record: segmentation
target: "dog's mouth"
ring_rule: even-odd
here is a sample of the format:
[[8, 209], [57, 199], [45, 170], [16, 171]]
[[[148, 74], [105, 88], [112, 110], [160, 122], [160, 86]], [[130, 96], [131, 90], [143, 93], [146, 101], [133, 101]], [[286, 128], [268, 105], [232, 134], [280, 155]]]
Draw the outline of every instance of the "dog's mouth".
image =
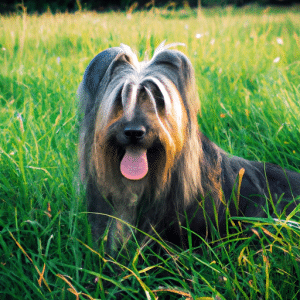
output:
[[123, 176], [128, 179], [131, 180], [140, 180], [146, 176], [148, 172], [148, 166], [147, 151], [146, 149], [142, 149], [130, 146], [131, 147], [127, 147], [124, 155], [121, 161], [120, 166], [120, 170]]

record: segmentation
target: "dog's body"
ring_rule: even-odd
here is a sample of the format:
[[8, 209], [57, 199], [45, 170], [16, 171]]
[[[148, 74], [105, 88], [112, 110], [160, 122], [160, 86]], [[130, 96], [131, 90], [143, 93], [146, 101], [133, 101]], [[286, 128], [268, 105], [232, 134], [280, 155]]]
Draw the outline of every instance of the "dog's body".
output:
[[[179, 51], [170, 50], [162, 45], [156, 50], [152, 59], [148, 62], [139, 63], [129, 47], [123, 45], [120, 47], [107, 49], [96, 56], [88, 66], [78, 92], [82, 106], [83, 120], [81, 128], [80, 147], [81, 178], [86, 185], [89, 211], [93, 234], [96, 239], [102, 236], [109, 223], [108, 248], [113, 251], [123, 244], [130, 235], [132, 229], [123, 222], [128, 223], [150, 234], [155, 231], [168, 241], [181, 245], [185, 244], [187, 238], [182, 226], [187, 225], [193, 232], [206, 237], [211, 224], [215, 224], [223, 235], [226, 231], [226, 214], [233, 216], [265, 216], [267, 199], [273, 200], [279, 211], [283, 211], [282, 193], [288, 202], [287, 213], [294, 209], [296, 204], [295, 197], [300, 195], [300, 174], [286, 170], [274, 165], [248, 161], [238, 157], [231, 157], [202, 134], [199, 130], [197, 120], [200, 104], [197, 94], [194, 71], [187, 57]], [[269, 213], [273, 214], [273, 208], [270, 204]]]

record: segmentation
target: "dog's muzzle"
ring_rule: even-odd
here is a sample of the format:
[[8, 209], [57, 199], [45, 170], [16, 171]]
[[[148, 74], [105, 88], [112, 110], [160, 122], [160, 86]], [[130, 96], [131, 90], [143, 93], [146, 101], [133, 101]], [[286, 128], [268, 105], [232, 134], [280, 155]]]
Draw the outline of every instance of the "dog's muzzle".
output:
[[120, 168], [122, 175], [126, 178], [130, 180], [140, 180], [146, 176], [148, 172], [147, 150], [139, 146], [146, 134], [146, 128], [142, 125], [132, 125], [132, 124], [125, 127], [123, 133], [127, 140], [129, 145], [125, 149], [125, 153], [121, 161]]
[[126, 126], [124, 130], [124, 134], [129, 141], [133, 143], [137, 142], [141, 140], [142, 140], [146, 133], [146, 128], [143, 126], [142, 125], [138, 126], [134, 126], [130, 125], [131, 126]]

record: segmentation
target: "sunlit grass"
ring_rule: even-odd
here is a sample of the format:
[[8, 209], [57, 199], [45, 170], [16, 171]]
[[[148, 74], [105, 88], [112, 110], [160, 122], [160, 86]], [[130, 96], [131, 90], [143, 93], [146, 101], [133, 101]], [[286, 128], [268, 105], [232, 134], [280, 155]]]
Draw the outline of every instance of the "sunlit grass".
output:
[[[78, 187], [77, 145], [78, 135], [76, 90], [89, 61], [103, 49], [124, 43], [136, 50], [140, 59], [151, 56], [155, 48], [163, 41], [185, 43], [187, 47], [177, 47], [188, 55], [195, 67], [202, 109], [199, 121], [202, 132], [228, 152], [250, 159], [273, 162], [298, 172], [300, 164], [300, 91], [300, 13], [296, 6], [284, 12], [252, 6], [241, 9], [217, 9], [205, 10], [199, 15], [192, 11], [162, 11], [138, 12], [130, 14], [112, 12], [103, 14], [84, 12], [73, 14], [0, 16], [0, 279], [0, 299], [77, 299], [83, 299], [83, 293], [94, 299], [113, 299], [123, 289], [122, 299], [154, 299], [156, 294], [160, 299], [182, 299], [208, 297], [219, 299], [292, 299], [298, 298], [300, 274], [299, 231], [297, 215], [292, 219], [277, 221], [270, 219], [237, 219], [229, 221], [237, 233], [222, 241], [215, 231], [216, 243], [205, 242], [196, 252], [165, 248], [165, 255], [156, 254], [150, 248], [134, 253], [129, 261], [122, 268], [121, 261], [114, 262], [105, 255], [103, 248], [94, 250], [83, 197]], [[239, 222], [253, 225], [253, 229], [241, 230]]]

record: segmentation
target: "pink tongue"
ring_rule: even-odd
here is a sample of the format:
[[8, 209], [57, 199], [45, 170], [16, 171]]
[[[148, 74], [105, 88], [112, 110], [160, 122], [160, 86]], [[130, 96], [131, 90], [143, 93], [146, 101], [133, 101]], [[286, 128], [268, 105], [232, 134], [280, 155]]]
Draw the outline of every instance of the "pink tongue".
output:
[[148, 170], [148, 165], [146, 153], [146, 150], [134, 150], [130, 148], [128, 148], [121, 162], [120, 168], [122, 175], [128, 179], [133, 180], [139, 180], [141, 179], [147, 174]]

